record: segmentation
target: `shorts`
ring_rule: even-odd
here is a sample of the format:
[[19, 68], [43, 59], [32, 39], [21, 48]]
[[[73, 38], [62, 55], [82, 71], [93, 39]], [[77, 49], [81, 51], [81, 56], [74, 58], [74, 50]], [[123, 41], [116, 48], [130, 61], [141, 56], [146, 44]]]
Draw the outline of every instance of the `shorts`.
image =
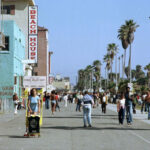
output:
[[52, 104], [56, 104], [56, 100], [52, 100], [51, 102]]

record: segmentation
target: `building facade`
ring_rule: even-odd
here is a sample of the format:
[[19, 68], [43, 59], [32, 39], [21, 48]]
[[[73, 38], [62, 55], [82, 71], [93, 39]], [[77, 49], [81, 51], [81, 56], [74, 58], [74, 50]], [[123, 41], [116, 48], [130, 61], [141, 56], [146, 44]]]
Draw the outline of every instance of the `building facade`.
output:
[[0, 72], [1, 70], [0, 77], [0, 99], [7, 99], [12, 100], [12, 97], [13, 93], [17, 93], [19, 97], [22, 93], [22, 84], [24, 73], [23, 68], [23, 64], [22, 60], [25, 59], [25, 37], [22, 31], [14, 21], [4, 21], [4, 34], [6, 38], [5, 48], [1, 49], [0, 54]]
[[37, 63], [33, 68], [33, 76], [46, 76], [47, 78], [47, 84], [48, 86], [49, 70], [49, 66], [50, 64], [49, 61], [50, 63], [49, 59], [50, 58], [49, 55], [48, 47], [49, 49], [48, 42], [48, 29], [47, 29], [43, 27], [38, 27], [38, 53], [37, 51], [38, 58]]
[[34, 6], [35, 4], [34, 0], [2, 0], [3, 10], [2, 9], [3, 19], [6, 20], [11, 20], [15, 21], [17, 25], [18, 25], [25, 36], [25, 58], [27, 61], [28, 57], [28, 29], [29, 31], [28, 24], [28, 7], [30, 6]]

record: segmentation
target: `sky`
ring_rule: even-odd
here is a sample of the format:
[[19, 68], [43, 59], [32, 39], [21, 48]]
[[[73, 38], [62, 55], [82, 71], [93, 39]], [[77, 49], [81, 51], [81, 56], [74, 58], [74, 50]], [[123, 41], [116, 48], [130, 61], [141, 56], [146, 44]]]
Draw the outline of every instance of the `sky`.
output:
[[[150, 12], [150, 0], [125, 0], [127, 1], [119, 0], [35, 0], [36, 5], [38, 5], [39, 11], [39, 25], [46, 27], [49, 31], [49, 50], [53, 51], [52, 60], [52, 69], [51, 73], [55, 75], [60, 74], [63, 76], [68, 76], [71, 78], [71, 82], [75, 84], [78, 70], [83, 69], [88, 65], [92, 64], [94, 60], [99, 60], [103, 63], [102, 68], [102, 73], [104, 76], [104, 70], [105, 64], [102, 59], [107, 52], [107, 45], [110, 43], [116, 43], [119, 47], [119, 52], [118, 56], [121, 56], [124, 52], [120, 42], [117, 37], [120, 26], [125, 23], [125, 20], [133, 19], [140, 26], [135, 33], [135, 37], [134, 41], [132, 45], [132, 68], [134, 69], [137, 64], [144, 66], [150, 63], [150, 19], [149, 20]], [[128, 56], [129, 50], [127, 50], [127, 57], [126, 62], [128, 62]]]

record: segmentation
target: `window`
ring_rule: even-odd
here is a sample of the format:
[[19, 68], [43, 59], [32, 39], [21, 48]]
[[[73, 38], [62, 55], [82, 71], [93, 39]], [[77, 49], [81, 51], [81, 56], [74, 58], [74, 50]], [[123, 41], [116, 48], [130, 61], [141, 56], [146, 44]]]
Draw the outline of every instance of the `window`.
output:
[[19, 85], [22, 86], [23, 86], [23, 76], [20, 76], [19, 79]]
[[14, 83], [16, 86], [17, 82], [17, 76], [14, 76]]
[[9, 41], [9, 36], [5, 36], [5, 48], [2, 48], [2, 51], [9, 51], [9, 43], [10, 39]]
[[2, 14], [6, 14], [15, 15], [15, 5], [6, 5], [2, 7]]
[[34, 76], [38, 76], [38, 73], [36, 72], [33, 73]]

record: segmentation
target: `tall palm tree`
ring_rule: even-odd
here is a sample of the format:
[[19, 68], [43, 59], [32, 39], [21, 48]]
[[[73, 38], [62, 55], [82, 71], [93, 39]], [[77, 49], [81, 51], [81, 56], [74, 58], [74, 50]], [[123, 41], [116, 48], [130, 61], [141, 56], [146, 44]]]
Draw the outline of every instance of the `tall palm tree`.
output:
[[[118, 46], [114, 43], [110, 43], [112, 44], [108, 44], [107, 50], [109, 55], [110, 55], [111, 63], [111, 74], [112, 72], [113, 62], [114, 58], [118, 51]], [[112, 81], [112, 78], [111, 79]]]
[[101, 61], [97, 60], [96, 59], [93, 63], [94, 69], [94, 76], [96, 80], [96, 84], [97, 82], [96, 87], [96, 89], [97, 91], [100, 86], [101, 70], [101, 64], [102, 66]]
[[78, 84], [77, 85], [78, 89], [82, 91], [83, 89], [84, 91], [84, 70], [82, 69], [81, 68], [78, 72]]
[[125, 22], [127, 37], [127, 41], [130, 46], [129, 55], [129, 64], [128, 64], [130, 72], [129, 70], [129, 74], [130, 82], [131, 83], [132, 76], [131, 67], [131, 46], [134, 40], [134, 33], [139, 26], [140, 25], [135, 24], [137, 23], [132, 20], [129, 20]]
[[[109, 77], [108, 79], [109, 75], [108, 77], [111, 66], [110, 56], [107, 52], [106, 56], [105, 54], [103, 60], [106, 64], [105, 71], [107, 77], [106, 78], [106, 87], [107, 89], [108, 82]], [[105, 89], [105, 90], [106, 90], [106, 89]]]
[[91, 88], [92, 80], [92, 66], [90, 65], [88, 65], [85, 69], [86, 82], [85, 85], [86, 83], [86, 87], [87, 89]]
[[122, 46], [124, 50], [124, 55], [121, 56], [124, 56], [123, 67], [122, 74], [122, 78], [124, 78], [125, 71], [126, 59], [126, 49], [128, 48], [128, 44], [127, 37], [128, 37], [127, 32], [127, 27], [124, 25], [122, 25], [118, 31], [118, 38], [121, 40]]
[[149, 64], [147, 65], [146, 65], [144, 69], [147, 70], [148, 83], [149, 90], [150, 88], [150, 64]]

